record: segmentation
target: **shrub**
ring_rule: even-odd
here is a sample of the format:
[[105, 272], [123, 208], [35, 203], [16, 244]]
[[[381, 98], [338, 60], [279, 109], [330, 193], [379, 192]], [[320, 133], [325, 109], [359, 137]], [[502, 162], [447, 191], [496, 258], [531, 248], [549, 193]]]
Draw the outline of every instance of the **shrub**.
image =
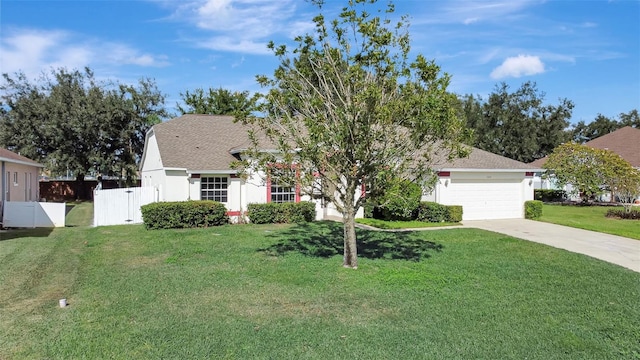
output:
[[555, 202], [564, 201], [567, 196], [566, 191], [562, 190], [544, 189], [534, 189], [534, 199], [545, 202]]
[[310, 222], [315, 219], [315, 203], [311, 202], [301, 202], [297, 203], [272, 203], [258, 204], [254, 203], [248, 205], [248, 216], [251, 222], [256, 224], [279, 223], [291, 223]]
[[416, 220], [428, 222], [458, 222], [462, 221], [462, 217], [463, 211], [462, 206], [456, 205], [451, 205], [451, 206], [439, 204], [434, 202], [421, 202], [418, 207], [417, 211]]
[[148, 229], [190, 228], [216, 226], [226, 224], [229, 222], [225, 206], [219, 202], [204, 200], [206, 201], [163, 202], [153, 203], [142, 206], [141, 210], [145, 227]]
[[379, 213], [374, 210], [373, 215], [377, 214], [381, 215], [382, 219], [390, 221], [398, 220], [402, 221], [414, 219], [417, 210], [420, 204], [422, 193], [421, 187], [417, 184], [407, 180], [397, 180], [385, 193], [385, 194], [376, 200]]
[[448, 213], [447, 214], [447, 222], [461, 222], [462, 220], [463, 210], [462, 206], [458, 205], [451, 205], [447, 206]]
[[525, 218], [528, 219], [537, 219], [542, 216], [542, 210], [543, 202], [538, 200], [531, 200], [525, 202]]
[[605, 216], [609, 218], [615, 218], [633, 220], [640, 220], [640, 210], [636, 209], [632, 209], [629, 211], [627, 211], [623, 209], [609, 209], [606, 214]]

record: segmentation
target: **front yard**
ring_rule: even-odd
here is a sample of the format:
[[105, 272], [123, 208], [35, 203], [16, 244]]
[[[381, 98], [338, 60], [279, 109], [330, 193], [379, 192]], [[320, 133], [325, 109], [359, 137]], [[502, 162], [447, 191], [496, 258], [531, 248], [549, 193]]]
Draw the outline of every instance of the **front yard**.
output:
[[636, 220], [625, 220], [609, 218], [605, 217], [607, 210], [612, 208], [607, 206], [567, 206], [543, 204], [543, 216], [538, 220], [546, 222], [578, 228], [621, 236], [640, 240], [640, 221]]
[[[473, 228], [409, 233], [357, 232], [363, 244], [358, 271], [341, 268], [341, 224], [321, 222], [304, 225], [227, 226], [205, 229], [148, 231], [137, 225], [92, 228], [76, 227], [48, 231], [12, 231], [0, 244], [0, 359], [147, 358], [296, 358], [319, 359], [357, 358], [368, 359], [394, 358], [577, 359], [631, 359], [640, 357], [640, 274], [595, 259]], [[68, 308], [58, 308], [60, 298], [67, 298]]]

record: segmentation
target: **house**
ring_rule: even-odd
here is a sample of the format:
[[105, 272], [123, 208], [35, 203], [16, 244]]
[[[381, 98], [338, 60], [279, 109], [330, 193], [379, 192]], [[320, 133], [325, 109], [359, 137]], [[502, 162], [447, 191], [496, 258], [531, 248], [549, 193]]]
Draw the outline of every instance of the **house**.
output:
[[37, 201], [39, 198], [39, 187], [38, 178], [40, 170], [44, 166], [34, 161], [6, 149], [0, 147], [0, 170], [2, 175], [0, 177], [0, 189], [2, 189], [0, 197], [0, 217], [2, 217], [4, 205], [4, 202], [22, 202]]
[[[246, 209], [248, 203], [261, 203], [312, 200], [303, 194], [298, 186], [285, 186], [261, 173], [255, 173], [245, 179], [238, 176], [231, 166], [250, 145], [245, 125], [233, 121], [231, 116], [195, 115], [191, 114], [182, 116], [154, 126], [147, 132], [144, 151], [140, 167], [142, 186], [154, 186], [158, 188], [160, 201], [178, 201], [207, 199], [219, 201], [225, 204], [230, 216], [236, 216]], [[524, 202], [533, 199], [532, 177], [535, 167], [474, 148], [469, 158], [442, 163], [438, 166], [439, 178], [434, 190], [424, 196], [424, 200], [432, 200], [444, 204], [463, 205], [463, 220], [479, 219], [524, 218]], [[318, 219], [332, 218], [339, 215], [332, 206], [315, 199]], [[260, 144], [267, 151], [276, 149], [273, 145], [266, 142]], [[357, 217], [364, 216], [361, 208]]]
[[[587, 142], [584, 145], [597, 149], [609, 150], [617, 154], [630, 164], [635, 168], [640, 169], [640, 129], [634, 128], [630, 126], [627, 126]], [[529, 164], [535, 167], [543, 167], [549, 157], [544, 157]]]
[[[584, 145], [597, 149], [609, 150], [617, 154], [635, 168], [640, 170], [640, 129], [627, 126], [587, 142]], [[535, 188], [546, 189], [555, 189], [558, 187], [553, 183], [553, 179], [542, 179], [541, 172], [535, 174]], [[546, 156], [529, 164], [534, 167], [542, 168], [548, 159]], [[567, 185], [566, 190], [571, 191], [571, 185]], [[574, 196], [573, 200], [580, 200], [579, 196]]]

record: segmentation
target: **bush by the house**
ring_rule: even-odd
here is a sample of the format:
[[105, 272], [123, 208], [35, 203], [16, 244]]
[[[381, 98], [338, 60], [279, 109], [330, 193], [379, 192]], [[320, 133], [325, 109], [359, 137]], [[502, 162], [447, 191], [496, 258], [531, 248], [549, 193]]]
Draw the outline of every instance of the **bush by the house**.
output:
[[219, 202], [204, 200], [202, 201], [168, 202], [161, 202], [148, 204], [141, 207], [144, 224], [147, 229], [191, 228], [215, 226], [221, 225], [229, 223], [229, 219], [227, 215], [225, 206]]
[[628, 212], [624, 209], [611, 209], [606, 212], [606, 217], [611, 218], [627, 219], [632, 220], [640, 220], [640, 210], [636, 209], [632, 209]]
[[274, 203], [258, 204], [254, 203], [248, 205], [248, 216], [251, 222], [256, 224], [279, 223], [291, 223], [310, 222], [315, 219], [315, 204], [311, 202], [287, 203]]
[[420, 186], [410, 181], [404, 180], [398, 180], [392, 185], [390, 189], [386, 191], [384, 195], [377, 200], [377, 206], [383, 220], [395, 221], [399, 220], [402, 221], [411, 220], [415, 218], [416, 211], [419, 207], [422, 194], [422, 190]]
[[454, 205], [444, 205], [433, 202], [421, 202], [418, 207], [416, 220], [428, 222], [458, 222], [462, 221], [462, 206]]
[[525, 218], [528, 219], [537, 219], [541, 217], [542, 216], [543, 202], [539, 200], [530, 200], [525, 202]]
[[544, 189], [534, 189], [534, 199], [545, 202], [555, 202], [564, 201], [567, 197], [566, 191], [562, 190]]

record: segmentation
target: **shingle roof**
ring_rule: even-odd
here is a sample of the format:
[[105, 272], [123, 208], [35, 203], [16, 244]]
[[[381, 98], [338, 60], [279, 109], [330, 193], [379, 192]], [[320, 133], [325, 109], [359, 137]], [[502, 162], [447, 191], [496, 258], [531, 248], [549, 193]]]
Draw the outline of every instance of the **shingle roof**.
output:
[[626, 126], [610, 133], [597, 138], [585, 143], [588, 146], [599, 149], [606, 149], [614, 152], [620, 156], [635, 167], [640, 167], [640, 129], [634, 128], [630, 126]]
[[438, 166], [439, 170], [450, 169], [498, 170], [516, 170], [533, 171], [540, 168], [534, 166], [480, 149], [472, 147], [469, 157], [456, 159], [449, 161], [447, 161]]
[[44, 165], [25, 157], [3, 148], [0, 148], [0, 161], [5, 161], [9, 162], [35, 166], [38, 167], [44, 167]]
[[243, 149], [248, 147], [250, 143], [246, 126], [241, 123], [234, 122], [234, 117], [229, 116], [203, 115], [187, 114], [153, 126], [153, 131], [156, 137], [162, 161], [164, 167], [175, 168], [185, 168], [189, 170], [229, 170], [231, 163], [237, 159], [231, 154], [232, 150]]
[[[189, 170], [229, 170], [232, 162], [237, 159], [231, 154], [246, 149], [250, 145], [246, 125], [234, 122], [233, 116], [198, 115], [188, 114], [154, 126], [152, 130], [156, 136], [164, 168], [185, 168]], [[528, 170], [534, 171], [536, 167], [473, 147], [469, 158], [457, 159], [450, 161], [438, 161], [438, 170], [447, 169]], [[268, 143], [263, 141], [263, 149], [275, 149]]]
[[[610, 150], [617, 154], [632, 165], [633, 167], [640, 168], [640, 129], [627, 126], [597, 138], [583, 144], [593, 148]], [[544, 165], [548, 159], [548, 157], [544, 157], [533, 162], [529, 165], [540, 167]]]

